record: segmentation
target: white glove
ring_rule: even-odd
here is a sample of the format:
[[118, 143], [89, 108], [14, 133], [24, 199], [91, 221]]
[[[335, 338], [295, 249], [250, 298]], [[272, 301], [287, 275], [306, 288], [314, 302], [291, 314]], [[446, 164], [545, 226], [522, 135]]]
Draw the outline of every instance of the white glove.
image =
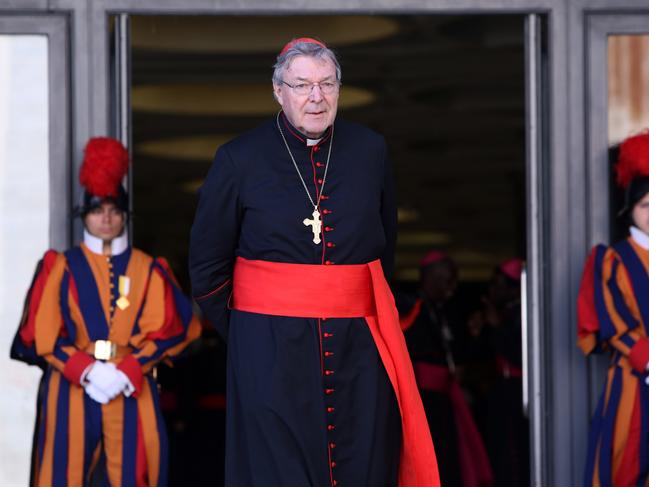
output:
[[124, 373], [118, 370], [113, 363], [105, 363], [100, 361], [96, 361], [89, 370], [85, 377], [88, 384], [93, 386], [93, 393], [95, 389], [111, 400], [124, 391], [127, 386], [130, 382]]
[[124, 374], [121, 370], [117, 369], [119, 374], [121, 374], [124, 378], [126, 380], [126, 384], [124, 389], [123, 392], [126, 397], [130, 397], [135, 391], [135, 388], [126, 374]]
[[92, 399], [101, 404], [107, 404], [110, 400], [108, 396], [91, 383], [86, 383], [84, 386], [85, 391]]
[[126, 394], [126, 392], [129, 388], [128, 386], [131, 384], [127, 376], [120, 370], [115, 368], [115, 378], [111, 384], [108, 388], [103, 390], [110, 396], [111, 400], [121, 393], [125, 393], [127, 396], [131, 394]]

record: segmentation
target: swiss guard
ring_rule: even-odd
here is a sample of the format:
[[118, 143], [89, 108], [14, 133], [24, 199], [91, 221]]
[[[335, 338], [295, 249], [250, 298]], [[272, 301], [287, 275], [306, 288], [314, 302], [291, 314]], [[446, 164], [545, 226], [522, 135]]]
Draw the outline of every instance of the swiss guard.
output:
[[604, 352], [611, 358], [602, 394], [591, 422], [584, 486], [622, 486], [648, 485], [649, 479], [649, 381], [647, 373], [649, 365], [649, 341], [647, 332], [649, 325], [649, 130], [622, 141], [616, 166], [617, 181], [625, 190], [625, 206], [620, 214], [629, 224], [629, 237], [610, 246], [599, 245], [594, 247], [586, 263], [578, 299], [578, 344], [585, 354]]
[[282, 108], [276, 116], [219, 148], [201, 191], [191, 235], [190, 270], [193, 292], [207, 319], [228, 338], [226, 457], [226, 485], [239, 487], [356, 486], [435, 487], [439, 485], [435, 453], [393, 298], [386, 280], [392, 270], [397, 226], [394, 188], [384, 139], [371, 130], [336, 117], [341, 78], [340, 66], [333, 52], [317, 39], [303, 38], [290, 41], [278, 55], [273, 78], [274, 96]]
[[108, 138], [93, 138], [87, 144], [79, 179], [85, 190], [79, 212], [84, 224], [83, 243], [64, 252], [47, 251], [38, 266], [26, 300], [22, 320], [12, 348], [12, 357], [42, 367], [44, 371], [38, 398], [38, 412], [33, 459], [32, 486], [88, 486], [92, 479], [101, 479], [110, 486], [158, 487], [167, 485], [167, 439], [159, 402], [157, 386], [152, 371], [157, 363], [174, 357], [201, 332], [199, 322], [193, 315], [190, 301], [181, 291], [165, 260], [152, 257], [129, 245], [127, 233], [128, 197], [121, 182], [128, 169], [129, 154], [119, 141]]

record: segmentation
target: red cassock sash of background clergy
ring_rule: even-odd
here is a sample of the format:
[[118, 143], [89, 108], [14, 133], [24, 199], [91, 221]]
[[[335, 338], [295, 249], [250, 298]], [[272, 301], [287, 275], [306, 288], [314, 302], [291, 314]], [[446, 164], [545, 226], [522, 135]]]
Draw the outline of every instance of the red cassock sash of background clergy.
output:
[[[238, 258], [235, 264], [231, 307], [236, 310], [269, 315], [310, 318], [344, 318], [365, 317], [380, 356], [394, 390], [399, 405], [402, 423], [402, 443], [399, 473], [399, 487], [438, 487], [440, 484], [435, 453], [429, 429], [399, 320], [393, 296], [387, 283], [379, 260], [357, 265], [318, 265], [283, 263]], [[322, 293], [322, 288], [327, 289], [327, 293]]]
[[454, 376], [450, 372], [448, 368], [424, 362], [415, 362], [413, 366], [418, 384], [421, 389], [447, 394], [452, 404], [458, 434], [457, 442], [463, 482], [463, 487], [483, 487], [492, 486], [494, 481], [489, 459], [481, 437], [461, 388]]

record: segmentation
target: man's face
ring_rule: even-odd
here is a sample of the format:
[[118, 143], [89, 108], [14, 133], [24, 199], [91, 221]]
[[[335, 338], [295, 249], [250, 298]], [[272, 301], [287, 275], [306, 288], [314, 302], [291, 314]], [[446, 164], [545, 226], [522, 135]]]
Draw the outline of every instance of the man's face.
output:
[[111, 202], [104, 202], [101, 206], [90, 211], [86, 215], [84, 219], [84, 223], [87, 230], [90, 234], [106, 242], [111, 241], [122, 233], [125, 221], [124, 213]]
[[520, 297], [520, 286], [515, 285], [500, 272], [496, 272], [493, 276], [489, 285], [488, 292], [488, 300], [499, 309], [503, 308]]
[[450, 299], [454, 294], [457, 287], [457, 270], [453, 264], [447, 260], [443, 260], [429, 265], [424, 271], [422, 276], [421, 287], [427, 298], [436, 303], [440, 304]]
[[[311, 138], [318, 138], [333, 122], [336, 116], [339, 93], [338, 87], [331, 93], [326, 95], [321, 92], [319, 86], [314, 86], [310, 93], [305, 95], [297, 95], [292, 88], [284, 84], [275, 84], [274, 91], [277, 99], [290, 123], [304, 134]], [[291, 85], [306, 83], [314, 83], [331, 82], [338, 83], [334, 64], [330, 60], [303, 56], [298, 56], [292, 60], [284, 74], [284, 81]]]
[[648, 193], [634, 205], [632, 212], [632, 218], [634, 225], [644, 232], [644, 233], [649, 234], [649, 193]]

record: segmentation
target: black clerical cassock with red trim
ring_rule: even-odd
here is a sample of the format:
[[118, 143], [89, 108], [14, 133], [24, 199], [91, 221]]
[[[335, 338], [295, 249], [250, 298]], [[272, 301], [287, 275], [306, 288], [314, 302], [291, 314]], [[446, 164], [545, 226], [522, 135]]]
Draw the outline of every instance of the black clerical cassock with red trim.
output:
[[[391, 273], [396, 235], [396, 208], [391, 171], [383, 138], [370, 130], [338, 118], [318, 142], [309, 141], [281, 115], [219, 148], [201, 192], [191, 237], [190, 268], [194, 296], [207, 318], [228, 340], [226, 485], [239, 487], [366, 486], [405, 486], [404, 478], [420, 479], [406, 485], [438, 486], [435, 460], [430, 439], [422, 438], [414, 452], [429, 463], [421, 477], [412, 473], [422, 462], [406, 460], [411, 472], [399, 472], [402, 453], [402, 425], [399, 404], [420, 404], [411, 370], [405, 374], [397, 402], [394, 369], [391, 365], [389, 376], [367, 321], [363, 316], [339, 318], [324, 316], [308, 318], [246, 311], [229, 306], [236, 260], [330, 266], [368, 263], [379, 260], [386, 274]], [[311, 218], [313, 208], [281, 137], [278, 122], [314, 202], [318, 200], [322, 224], [321, 243], [314, 244], [314, 235], [304, 220]], [[327, 297], [332, 281], [323, 282], [310, 293], [314, 304]], [[330, 143], [331, 155], [325, 179], [325, 169]]]

